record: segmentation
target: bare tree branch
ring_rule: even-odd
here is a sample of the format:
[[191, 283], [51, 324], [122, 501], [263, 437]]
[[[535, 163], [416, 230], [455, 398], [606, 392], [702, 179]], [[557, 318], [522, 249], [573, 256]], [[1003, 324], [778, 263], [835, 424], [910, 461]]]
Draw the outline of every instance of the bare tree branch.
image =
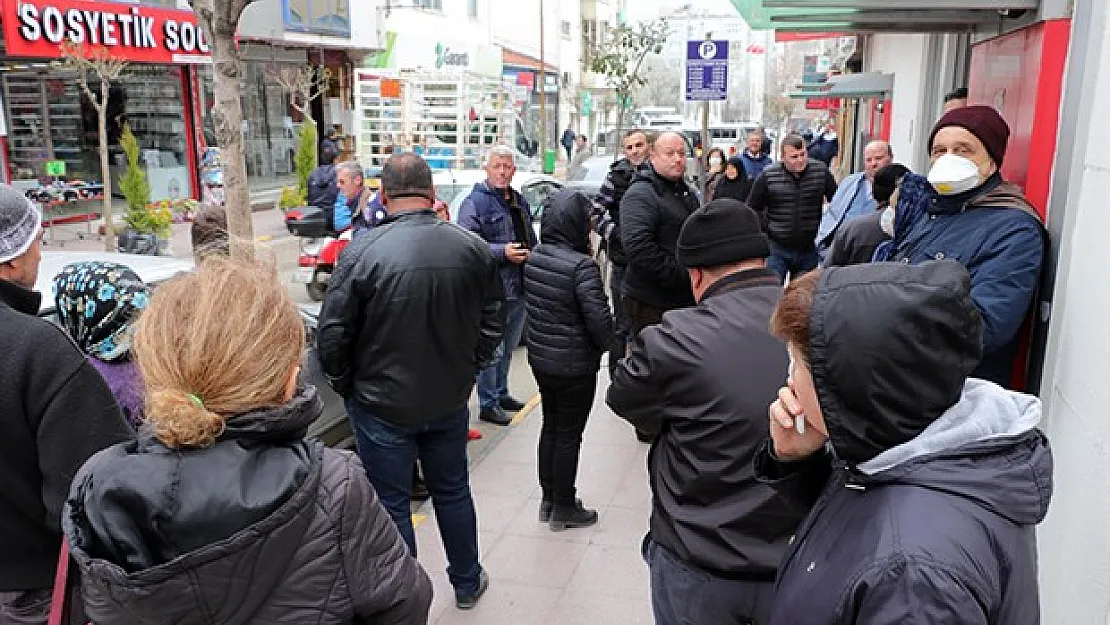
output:
[[320, 96], [325, 91], [330, 79], [330, 71], [326, 68], [319, 69], [310, 65], [303, 66], [282, 66], [271, 69], [271, 73], [280, 86], [291, 95], [291, 105], [308, 120], [315, 124], [309, 109], [311, 102]]
[[[106, 48], [97, 47], [87, 51], [83, 45], [67, 40], [62, 46], [63, 63], [65, 67], [76, 70], [79, 86], [84, 94], [92, 104], [98, 115], [98, 133], [103, 199], [102, 209], [105, 231], [105, 246], [107, 251], [115, 251], [115, 236], [112, 206], [112, 184], [108, 151], [107, 114], [111, 83], [119, 79], [128, 65], [127, 61], [112, 57]], [[98, 97], [89, 86], [89, 72], [94, 73], [100, 82], [100, 93]]]

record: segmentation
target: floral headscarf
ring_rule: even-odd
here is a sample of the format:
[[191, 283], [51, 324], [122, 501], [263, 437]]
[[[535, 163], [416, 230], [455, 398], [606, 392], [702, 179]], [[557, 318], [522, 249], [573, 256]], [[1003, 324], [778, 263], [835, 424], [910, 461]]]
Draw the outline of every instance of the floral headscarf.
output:
[[148, 305], [149, 289], [134, 271], [125, 266], [108, 262], [81, 262], [68, 265], [55, 277], [53, 285], [56, 305], [61, 324], [84, 353], [106, 362], [115, 361], [127, 355], [131, 344], [132, 326], [138, 315]]

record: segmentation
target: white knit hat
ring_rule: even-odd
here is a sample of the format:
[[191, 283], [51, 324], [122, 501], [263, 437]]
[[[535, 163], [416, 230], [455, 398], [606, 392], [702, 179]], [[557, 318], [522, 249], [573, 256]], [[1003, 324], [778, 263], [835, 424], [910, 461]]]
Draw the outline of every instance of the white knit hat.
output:
[[42, 217], [40, 212], [29, 199], [17, 190], [7, 184], [0, 184], [0, 263], [8, 262], [25, 254], [37, 237], [42, 227]]

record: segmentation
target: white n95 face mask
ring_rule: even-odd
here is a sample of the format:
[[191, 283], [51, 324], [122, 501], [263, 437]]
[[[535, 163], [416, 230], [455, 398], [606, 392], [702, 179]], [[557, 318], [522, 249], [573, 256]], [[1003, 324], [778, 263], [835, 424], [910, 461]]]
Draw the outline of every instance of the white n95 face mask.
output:
[[895, 235], [895, 212], [893, 206], [888, 206], [883, 211], [880, 217], [880, 226], [883, 232], [893, 238]]
[[952, 154], [944, 154], [938, 158], [929, 171], [927, 179], [940, 195], [953, 195], [972, 190], [982, 183], [978, 166], [972, 161], [964, 157]]

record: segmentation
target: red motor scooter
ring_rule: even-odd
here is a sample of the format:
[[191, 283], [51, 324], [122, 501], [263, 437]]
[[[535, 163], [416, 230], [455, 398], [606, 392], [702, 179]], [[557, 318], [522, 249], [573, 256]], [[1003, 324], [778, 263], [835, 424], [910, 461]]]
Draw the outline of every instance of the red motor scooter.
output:
[[294, 282], [305, 284], [308, 297], [315, 302], [319, 302], [324, 299], [329, 281], [342, 251], [351, 241], [352, 233], [351, 227], [340, 231], [329, 230], [323, 211], [312, 207], [300, 209], [292, 209], [286, 212], [285, 217], [286, 226], [290, 233], [300, 238], [300, 250], [298, 258], [298, 267], [293, 276]]

